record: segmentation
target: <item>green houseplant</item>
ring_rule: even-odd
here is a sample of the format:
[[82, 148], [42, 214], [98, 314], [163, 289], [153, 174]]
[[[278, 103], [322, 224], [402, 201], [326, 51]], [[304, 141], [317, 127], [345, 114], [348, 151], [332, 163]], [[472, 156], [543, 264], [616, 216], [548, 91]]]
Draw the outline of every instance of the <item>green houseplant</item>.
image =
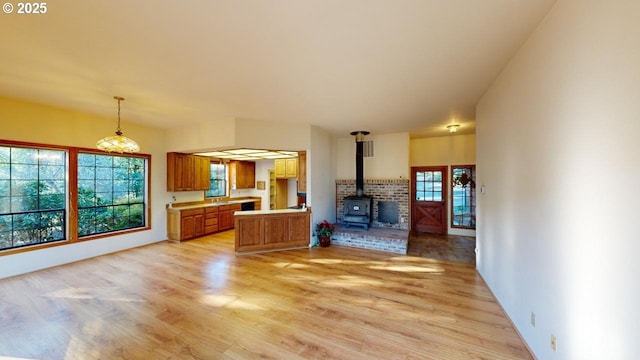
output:
[[318, 240], [321, 247], [328, 247], [330, 244], [331, 236], [335, 230], [335, 226], [331, 223], [326, 220], [324, 220], [316, 225], [316, 235], [318, 236]]

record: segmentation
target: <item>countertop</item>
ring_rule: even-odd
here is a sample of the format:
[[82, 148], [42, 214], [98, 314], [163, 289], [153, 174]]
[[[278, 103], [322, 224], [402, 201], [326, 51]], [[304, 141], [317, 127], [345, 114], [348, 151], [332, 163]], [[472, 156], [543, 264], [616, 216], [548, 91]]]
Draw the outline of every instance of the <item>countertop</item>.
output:
[[232, 200], [215, 202], [209, 202], [191, 205], [171, 207], [167, 207], [167, 212], [178, 212], [182, 210], [187, 210], [191, 209], [204, 208], [214, 206], [218, 206], [234, 204], [238, 204], [250, 202], [255, 202], [259, 199], [239, 199], [237, 200]]

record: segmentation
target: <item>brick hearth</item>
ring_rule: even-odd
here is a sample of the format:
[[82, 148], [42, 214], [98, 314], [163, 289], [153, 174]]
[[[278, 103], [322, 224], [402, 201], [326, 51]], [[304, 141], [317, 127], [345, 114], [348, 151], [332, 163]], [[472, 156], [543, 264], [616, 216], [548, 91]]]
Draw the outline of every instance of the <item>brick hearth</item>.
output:
[[361, 228], [347, 227], [338, 223], [330, 241], [335, 245], [354, 247], [406, 255], [408, 246], [409, 231], [396, 229], [382, 228], [369, 228], [369, 230], [365, 230]]

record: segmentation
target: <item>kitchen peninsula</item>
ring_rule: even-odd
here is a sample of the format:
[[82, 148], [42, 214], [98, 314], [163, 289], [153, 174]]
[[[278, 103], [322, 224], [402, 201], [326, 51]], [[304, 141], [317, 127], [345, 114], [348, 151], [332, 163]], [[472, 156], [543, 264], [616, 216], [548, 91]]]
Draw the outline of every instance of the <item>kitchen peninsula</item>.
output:
[[310, 240], [310, 222], [311, 208], [298, 209], [262, 210], [235, 212], [235, 249], [236, 253], [246, 253], [308, 247]]

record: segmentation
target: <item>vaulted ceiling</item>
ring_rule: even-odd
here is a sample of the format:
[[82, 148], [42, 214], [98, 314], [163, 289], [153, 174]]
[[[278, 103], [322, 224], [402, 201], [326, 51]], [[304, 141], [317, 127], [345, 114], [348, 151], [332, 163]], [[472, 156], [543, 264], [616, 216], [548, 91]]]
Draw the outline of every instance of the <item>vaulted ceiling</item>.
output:
[[46, 3], [46, 14], [17, 14], [17, 6], [11, 14], [0, 13], [0, 95], [115, 117], [114, 94], [126, 97], [122, 107], [122, 120], [166, 128], [230, 117], [246, 119], [314, 124], [340, 135], [362, 129], [377, 133], [408, 132], [415, 137], [444, 135], [446, 124], [459, 123], [461, 132], [473, 132], [475, 127], [475, 105], [511, 57], [549, 11], [555, 0], [176, 0], [103, 0], [81, 1], [64, 0]]

